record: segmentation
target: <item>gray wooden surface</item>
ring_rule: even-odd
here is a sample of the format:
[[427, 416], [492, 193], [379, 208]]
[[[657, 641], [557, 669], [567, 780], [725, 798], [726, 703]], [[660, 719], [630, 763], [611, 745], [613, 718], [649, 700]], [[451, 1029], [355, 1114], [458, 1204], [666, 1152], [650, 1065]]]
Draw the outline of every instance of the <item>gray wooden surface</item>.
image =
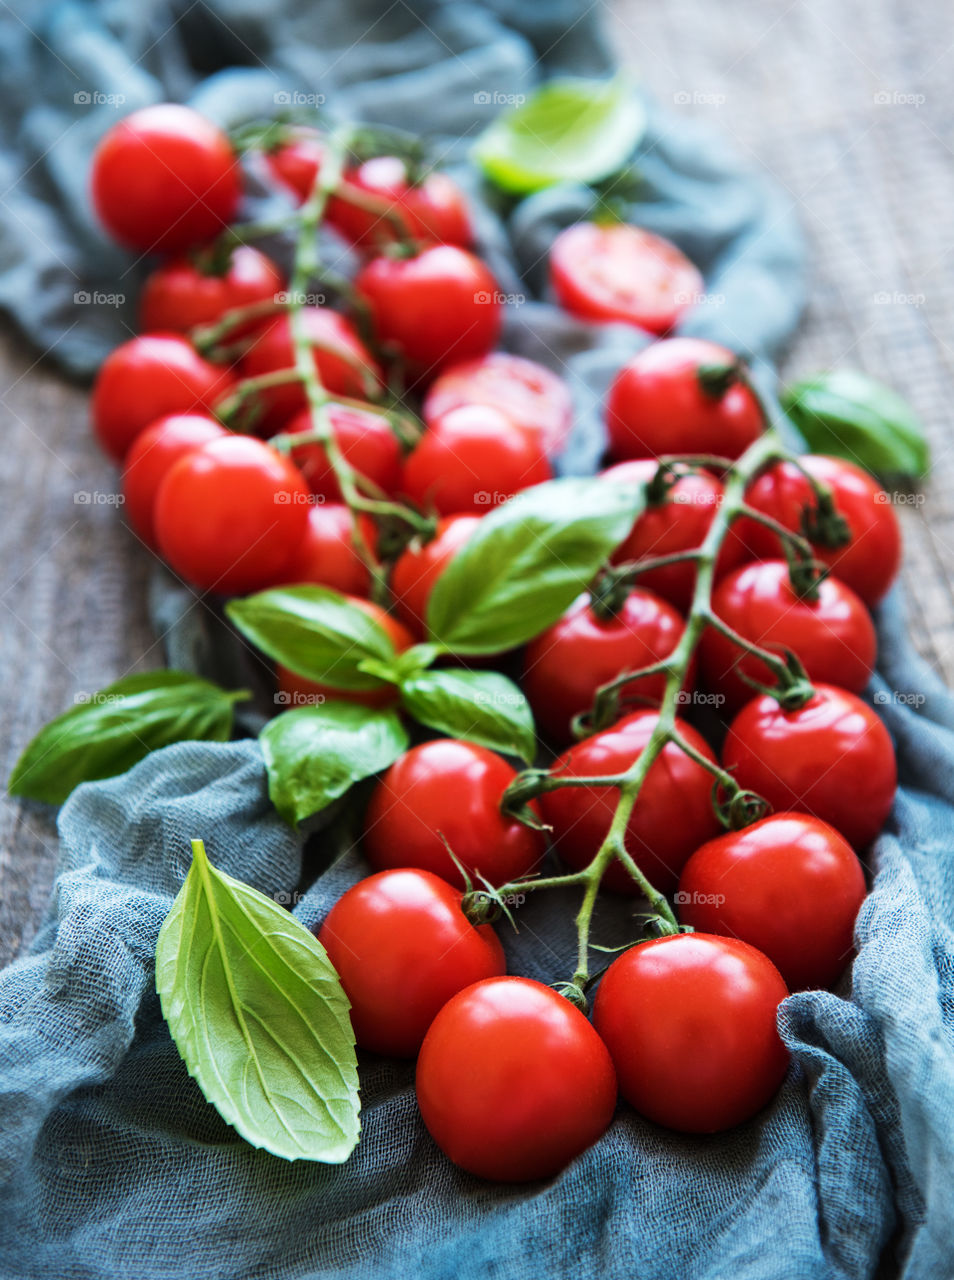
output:
[[[911, 399], [929, 424], [936, 469], [921, 504], [900, 508], [908, 547], [904, 574], [915, 642], [950, 682], [954, 678], [954, 460], [948, 441], [954, 381], [954, 89], [952, 32], [943, 0], [912, 6], [897, 0], [825, 0], [789, 4], [759, 0], [666, 0], [665, 4], [619, 0], [610, 7], [611, 29], [620, 54], [663, 102], [710, 119], [793, 194], [811, 242], [814, 264], [810, 309], [786, 366], [792, 375], [846, 362], [878, 374]], [[159, 664], [161, 655], [145, 618], [146, 557], [121, 526], [114, 507], [95, 498], [113, 491], [115, 477], [88, 437], [84, 393], [67, 386], [19, 342], [8, 336], [0, 352], [0, 419], [5, 461], [0, 475], [0, 769], [4, 778], [33, 731], [80, 696], [131, 670]], [[0, 964], [29, 942], [48, 897], [56, 860], [56, 830], [49, 810], [0, 799]]]

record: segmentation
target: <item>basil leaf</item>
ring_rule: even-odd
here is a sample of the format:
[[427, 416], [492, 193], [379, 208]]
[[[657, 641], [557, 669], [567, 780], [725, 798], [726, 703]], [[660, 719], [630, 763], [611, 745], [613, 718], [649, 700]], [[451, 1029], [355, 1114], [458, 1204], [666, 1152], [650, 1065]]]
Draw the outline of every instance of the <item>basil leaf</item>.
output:
[[342, 1163], [356, 1146], [360, 1130], [357, 1066], [347, 998], [323, 947], [292, 915], [262, 893], [214, 868], [207, 859], [202, 841], [195, 840], [190, 871], [159, 933], [156, 955], [156, 983], [164, 1016], [181, 1055], [207, 1100], [249, 1143], [284, 1158]]
[[495, 653], [522, 644], [552, 624], [588, 584], [609, 554], [626, 536], [645, 501], [644, 487], [609, 484], [598, 480], [562, 479], [531, 487], [486, 515], [437, 580], [428, 604], [427, 621], [433, 640], [461, 655]]
[[226, 612], [239, 631], [268, 656], [302, 677], [336, 688], [351, 690], [370, 690], [381, 686], [381, 679], [360, 669], [360, 663], [367, 658], [392, 659], [396, 650], [386, 632], [361, 608], [351, 603], [341, 594], [326, 588], [307, 585], [272, 589], [228, 603]]
[[807, 378], [784, 390], [781, 399], [785, 410], [811, 449], [855, 462], [881, 477], [922, 477], [930, 468], [929, 450], [922, 424], [910, 406], [896, 393], [865, 374], [850, 370], [840, 370]]
[[332, 700], [319, 705], [296, 708], [278, 715], [262, 729], [260, 740], [268, 773], [270, 798], [281, 816], [294, 825], [319, 811], [346, 792], [352, 784], [389, 766], [408, 746], [408, 735], [396, 712]]
[[590, 183], [599, 182], [622, 169], [645, 132], [646, 114], [626, 77], [609, 80], [557, 79], [544, 84], [527, 102], [499, 115], [477, 139], [471, 155], [489, 179], [506, 191], [520, 195], [536, 191], [563, 181]]
[[26, 747], [14, 768], [7, 785], [11, 794], [60, 805], [78, 784], [122, 774], [154, 750], [184, 740], [228, 741], [232, 731], [234, 703], [250, 696], [245, 692], [230, 693], [211, 683], [183, 671], [159, 670], [130, 676], [113, 683], [49, 722]]
[[443, 733], [531, 761], [536, 753], [535, 727], [529, 704], [520, 689], [508, 678], [495, 672], [443, 670], [427, 671], [409, 678], [401, 686], [402, 703], [408, 712], [422, 723]]

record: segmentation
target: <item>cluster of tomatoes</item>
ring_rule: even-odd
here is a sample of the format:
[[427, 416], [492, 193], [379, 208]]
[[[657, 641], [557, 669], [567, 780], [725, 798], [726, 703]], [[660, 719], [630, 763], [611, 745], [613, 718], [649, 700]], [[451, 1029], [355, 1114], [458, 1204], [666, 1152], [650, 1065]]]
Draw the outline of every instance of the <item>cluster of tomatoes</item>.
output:
[[[501, 887], [537, 873], [547, 852], [543, 827], [570, 872], [587, 868], [605, 839], [620, 793], [607, 779], [633, 768], [657, 724], [665, 667], [686, 626], [699, 564], [682, 554], [699, 548], [723, 499], [726, 470], [765, 430], [762, 409], [734, 353], [703, 340], [666, 336], [703, 285], [696, 268], [673, 246], [633, 226], [581, 223], [557, 235], [549, 262], [555, 299], [581, 320], [629, 322], [658, 337], [617, 374], [605, 408], [611, 464], [601, 479], [645, 490], [647, 505], [613, 558], [617, 565], [659, 560], [613, 602], [584, 594], [522, 653], [522, 684], [544, 739], [559, 752], [550, 777], [572, 780], [533, 801], [534, 827], [500, 805], [517, 773], [499, 754], [463, 741], [439, 738], [412, 747], [376, 782], [365, 817], [364, 849], [374, 871], [337, 902], [319, 932], [348, 996], [357, 1044], [370, 1051], [418, 1058], [417, 1091], [424, 1120], [442, 1149], [467, 1171], [519, 1181], [554, 1174], [604, 1132], [618, 1091], [645, 1117], [683, 1131], [710, 1132], [744, 1121], [769, 1100], [787, 1069], [775, 1011], [789, 990], [834, 983], [847, 962], [865, 883], [858, 858], [885, 822], [897, 781], [890, 737], [859, 695], [872, 673], [876, 643], [868, 610], [896, 575], [901, 548], [895, 514], [878, 484], [851, 463], [817, 455], [773, 463], [754, 477], [716, 563], [713, 614], [679, 696], [689, 715], [704, 707], [728, 721], [720, 758], [740, 787], [762, 796], [775, 812], [738, 831], [723, 831], [713, 800], [714, 749], [687, 719], [649, 769], [626, 828], [626, 846], [650, 882], [673, 898], [685, 931], [627, 949], [601, 978], [591, 1021], [557, 991], [506, 971], [497, 934], [461, 908], [467, 876]], [[92, 192], [101, 221], [126, 246], [165, 256], [143, 288], [140, 333], [106, 359], [93, 390], [93, 426], [105, 450], [121, 464], [129, 523], [180, 575], [200, 589], [235, 595], [281, 584], [318, 583], [350, 596], [386, 628], [399, 652], [426, 638], [426, 604], [439, 575], [491, 508], [548, 477], [572, 424], [571, 392], [554, 372], [498, 350], [501, 300], [489, 268], [474, 253], [466, 200], [446, 175], [414, 175], [401, 157], [379, 156], [348, 167], [328, 203], [325, 221], [362, 256], [346, 309], [304, 305], [303, 318], [337, 447], [363, 495], [433, 518], [432, 536], [408, 539], [388, 564], [389, 609], [367, 600], [372, 578], [354, 537], [376, 552], [382, 530], [370, 511], [353, 512], [294, 373], [295, 355], [282, 271], [258, 250], [228, 238], [242, 199], [238, 162], [227, 137], [185, 107], [161, 106], [136, 113], [109, 132], [95, 155]], [[295, 127], [259, 157], [294, 202], [308, 201], [328, 154], [320, 132]], [[796, 707], [752, 688], [775, 680], [755, 648], [797, 654], [815, 693]], [[606, 683], [658, 663], [664, 668], [624, 685], [618, 722], [575, 742], [574, 726]], [[807, 591], [793, 582], [784, 530], [805, 535], [828, 572]], [[384, 399], [397, 374], [425, 425], [411, 447], [395, 433]], [[625, 867], [612, 863], [603, 884], [613, 892], [635, 891]], [[279, 669], [280, 688], [303, 696], [322, 688]], [[226, 323], [227, 340], [202, 354], [195, 337]], [[232, 431], [234, 406], [252, 403], [251, 432]], [[838, 511], [840, 537], [824, 531]]]

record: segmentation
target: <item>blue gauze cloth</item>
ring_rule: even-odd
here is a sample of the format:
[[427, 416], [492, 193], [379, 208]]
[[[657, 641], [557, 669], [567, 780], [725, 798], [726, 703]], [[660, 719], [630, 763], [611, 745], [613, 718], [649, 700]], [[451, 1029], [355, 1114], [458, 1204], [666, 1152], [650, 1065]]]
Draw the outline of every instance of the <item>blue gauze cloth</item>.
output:
[[[412, 1065], [362, 1055], [363, 1138], [344, 1167], [285, 1162], [247, 1146], [203, 1099], [171, 1042], [153, 986], [155, 936], [187, 869], [189, 838], [202, 836], [216, 865], [286, 902], [310, 926], [365, 869], [356, 849], [337, 857], [328, 829], [301, 843], [271, 810], [258, 744], [182, 744], [154, 754], [122, 778], [80, 787], [61, 812], [62, 859], [49, 912], [29, 954], [0, 975], [0, 1276], [5, 1280], [304, 1280], [317, 1276], [609, 1280], [797, 1280], [870, 1277], [892, 1235], [905, 1278], [927, 1280], [954, 1275], [954, 939], [954, 871], [954, 699], [911, 652], [896, 591], [879, 610], [880, 668], [870, 692], [896, 740], [903, 784], [888, 827], [873, 851], [874, 887], [857, 923], [858, 958], [840, 993], [800, 993], [783, 1004], [779, 1020], [794, 1063], [780, 1095], [761, 1115], [730, 1133], [701, 1138], [672, 1135], [621, 1106], [607, 1135], [553, 1181], [517, 1188], [482, 1183], [457, 1170], [436, 1150], [416, 1114]], [[73, 303], [76, 291], [134, 294], [140, 268], [100, 241], [81, 197], [91, 146], [119, 111], [95, 95], [123, 95], [125, 110], [166, 96], [190, 101], [225, 124], [274, 110], [276, 92], [322, 92], [339, 112], [432, 132], [453, 163], [489, 116], [474, 94], [526, 94], [543, 74], [610, 70], [594, 15], [580, 3], [391, 4], [251, 4], [246, 0], [179, 6], [102, 1], [2, 10], [5, 203], [0, 208], [0, 305], [66, 369], [86, 375], [127, 331], [131, 312]], [[677, 240], [705, 270], [708, 298], [682, 328], [729, 343], [766, 369], [795, 324], [802, 297], [802, 245], [786, 200], [744, 169], [716, 135], [654, 109], [638, 161], [646, 183], [636, 220]], [[579, 326], [542, 301], [512, 307], [505, 344], [564, 372], [577, 400], [578, 424], [564, 469], [591, 470], [602, 448], [597, 405], [613, 372], [645, 339], [624, 328]], [[541, 261], [554, 231], [586, 211], [585, 193], [561, 187], [510, 206], [478, 199], [480, 238], [506, 291], [541, 297]], [[156, 580], [156, 625], [170, 628], [169, 661], [231, 680], [240, 663], [223, 630], [184, 590]], [[543, 894], [520, 910], [520, 935], [503, 934], [511, 969], [548, 981], [564, 977], [572, 948], [572, 898]], [[612, 943], [627, 923], [619, 903], [607, 899], [595, 935]]]

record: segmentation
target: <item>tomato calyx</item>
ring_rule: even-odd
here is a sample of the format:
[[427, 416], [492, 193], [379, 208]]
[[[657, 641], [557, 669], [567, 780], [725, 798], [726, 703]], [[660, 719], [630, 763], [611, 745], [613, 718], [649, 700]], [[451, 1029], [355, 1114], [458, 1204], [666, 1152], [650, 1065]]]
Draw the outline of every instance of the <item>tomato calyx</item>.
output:
[[529, 768], [518, 774], [505, 790], [500, 802], [501, 814], [515, 819], [533, 830], [547, 832], [551, 829], [530, 806], [530, 802], [545, 791], [554, 781], [549, 770], [540, 768]]
[[799, 658], [792, 650], [781, 646], [782, 656], [772, 651], [750, 643], [736, 633], [731, 631], [732, 637], [740, 647], [755, 655], [772, 668], [777, 677], [777, 682], [773, 687], [755, 680], [742, 670], [738, 672], [740, 678], [757, 693], [769, 696], [776, 700], [784, 711], [795, 711], [807, 704], [815, 695], [815, 691]]
[[736, 356], [733, 360], [715, 361], [699, 365], [696, 370], [696, 377], [700, 388], [706, 397], [713, 400], [721, 400], [732, 386], [745, 380], [745, 371], [741, 360]]
[[825, 548], [835, 550], [847, 545], [852, 539], [850, 527], [846, 519], [835, 507], [833, 497], [830, 491], [819, 487], [815, 494], [815, 504], [810, 503], [801, 509], [800, 524], [803, 535], [812, 543]]
[[729, 831], [741, 830], [761, 820], [772, 812], [772, 807], [768, 801], [756, 792], [735, 786], [728, 796], [722, 797], [723, 786], [717, 780], [713, 786], [713, 806], [720, 823]]

